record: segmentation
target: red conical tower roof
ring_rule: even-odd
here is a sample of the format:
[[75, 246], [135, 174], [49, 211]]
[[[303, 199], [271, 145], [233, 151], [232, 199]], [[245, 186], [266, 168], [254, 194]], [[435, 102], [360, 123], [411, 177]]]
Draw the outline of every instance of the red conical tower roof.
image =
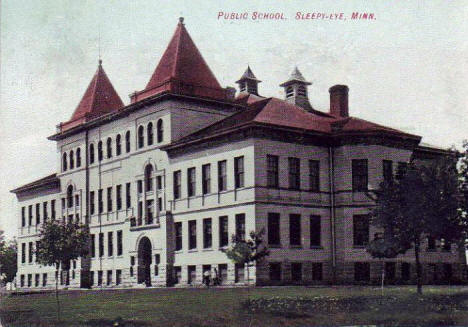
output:
[[61, 124], [62, 131], [78, 125], [84, 122], [111, 112], [116, 111], [124, 106], [123, 102], [117, 93], [102, 67], [102, 61], [99, 59], [99, 66], [76, 109], [71, 117], [70, 121]]
[[200, 53], [183, 24], [183, 18], [179, 18], [179, 22], [171, 40], [145, 89], [132, 95], [132, 102], [138, 101], [147, 97], [165, 92], [169, 92], [199, 96], [203, 96], [215, 98], [224, 98], [226, 94], [226, 90], [222, 88]]

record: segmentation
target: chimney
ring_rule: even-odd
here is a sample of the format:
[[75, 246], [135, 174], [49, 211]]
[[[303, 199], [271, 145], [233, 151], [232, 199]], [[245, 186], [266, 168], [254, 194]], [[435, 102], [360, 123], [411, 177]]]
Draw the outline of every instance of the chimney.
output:
[[329, 91], [330, 95], [330, 113], [335, 116], [342, 117], [349, 117], [348, 102], [348, 94], [349, 88], [345, 85], [335, 85], [330, 87]]

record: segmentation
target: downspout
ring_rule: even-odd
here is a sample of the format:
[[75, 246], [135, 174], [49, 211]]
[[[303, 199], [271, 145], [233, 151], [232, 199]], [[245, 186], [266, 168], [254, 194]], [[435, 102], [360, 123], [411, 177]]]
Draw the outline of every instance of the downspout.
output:
[[336, 247], [335, 224], [335, 201], [334, 178], [334, 153], [333, 148], [329, 145], [329, 178], [330, 210], [330, 221], [331, 243], [331, 248], [332, 270], [332, 283], [335, 284], [336, 282]]
[[[85, 137], [85, 193], [86, 207], [85, 224], [89, 229], [90, 221], [90, 208], [89, 199], [90, 201], [89, 194], [89, 152], [88, 154], [89, 146], [89, 139], [88, 130], [86, 130]], [[90, 271], [91, 259], [89, 255], [86, 261], [84, 268], [82, 264], [82, 275], [86, 269], [86, 275], [82, 279], [82, 283], [84, 287], [90, 288]]]

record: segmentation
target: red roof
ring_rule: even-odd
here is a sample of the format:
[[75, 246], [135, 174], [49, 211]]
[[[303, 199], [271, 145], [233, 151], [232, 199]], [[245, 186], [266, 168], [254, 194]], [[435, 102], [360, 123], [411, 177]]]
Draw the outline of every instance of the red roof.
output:
[[264, 97], [249, 93], [243, 92], [242, 92], [235, 98], [235, 102], [240, 104], [249, 105], [258, 101], [265, 99]]
[[102, 62], [99, 60], [99, 65], [97, 70], [77, 107], [69, 121], [61, 124], [61, 130], [63, 131], [69, 129], [82, 123], [95, 118], [111, 112], [116, 111], [124, 106], [123, 102], [117, 93], [102, 67]]
[[175, 32], [144, 91], [136, 92], [132, 97], [132, 103], [154, 95], [165, 92], [170, 92], [215, 98], [226, 98], [226, 90], [221, 87], [216, 78], [206, 63], [201, 54], [188, 33], [183, 23], [183, 18], [180, 18]]

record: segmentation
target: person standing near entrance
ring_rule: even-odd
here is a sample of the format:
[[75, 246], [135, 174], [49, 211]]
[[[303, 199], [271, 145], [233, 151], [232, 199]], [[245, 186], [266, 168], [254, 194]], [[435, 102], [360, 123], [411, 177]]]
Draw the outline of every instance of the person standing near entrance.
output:
[[204, 283], [208, 288], [210, 286], [211, 278], [211, 274], [210, 270], [206, 270], [203, 275]]

